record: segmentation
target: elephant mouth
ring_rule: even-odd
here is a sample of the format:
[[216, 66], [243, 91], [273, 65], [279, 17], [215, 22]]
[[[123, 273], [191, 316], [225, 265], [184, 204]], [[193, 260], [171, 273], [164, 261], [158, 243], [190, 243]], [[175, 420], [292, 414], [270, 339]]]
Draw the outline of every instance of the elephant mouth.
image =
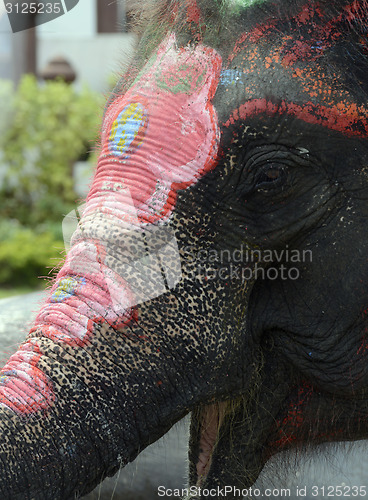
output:
[[221, 426], [224, 420], [228, 410], [229, 404], [228, 402], [222, 402], [218, 403], [215, 403], [202, 407], [198, 419], [199, 427], [197, 436], [198, 442], [198, 456], [196, 462], [197, 485], [198, 487], [203, 485], [210, 471], [213, 457], [219, 437]]

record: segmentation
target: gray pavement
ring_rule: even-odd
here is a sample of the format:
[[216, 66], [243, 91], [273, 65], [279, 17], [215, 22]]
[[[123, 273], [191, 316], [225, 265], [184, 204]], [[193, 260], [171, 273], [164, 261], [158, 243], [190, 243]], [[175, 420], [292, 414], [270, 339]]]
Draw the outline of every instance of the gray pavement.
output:
[[[295, 499], [303, 498], [307, 500], [333, 498], [368, 498], [363, 489], [353, 490], [352, 487], [365, 487], [368, 491], [368, 448], [366, 440], [359, 443], [326, 445], [315, 452], [304, 454], [302, 459], [298, 459], [295, 454], [284, 454], [269, 461], [255, 487], [260, 489], [260, 495], [271, 499], [288, 498]], [[169, 488], [185, 488], [187, 467], [186, 456], [187, 451], [188, 419], [178, 423], [164, 438], [142, 452], [140, 456], [113, 478], [106, 479], [94, 492], [84, 497], [89, 500], [123, 500], [149, 500], [161, 498], [175, 498], [170, 496], [158, 497], [158, 486]], [[8, 357], [25, 337], [29, 326], [42, 300], [43, 292], [36, 292], [26, 295], [0, 300], [0, 360], [3, 364]], [[253, 499], [259, 498], [258, 491], [254, 490]]]

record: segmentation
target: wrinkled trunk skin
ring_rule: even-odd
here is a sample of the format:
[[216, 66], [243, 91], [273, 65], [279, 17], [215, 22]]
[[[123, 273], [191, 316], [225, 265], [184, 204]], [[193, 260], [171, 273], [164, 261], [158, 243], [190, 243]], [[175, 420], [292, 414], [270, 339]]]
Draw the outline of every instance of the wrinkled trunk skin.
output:
[[[176, 315], [181, 316], [184, 330], [190, 330], [190, 321], [185, 319], [187, 303], [173, 293], [155, 301], [156, 317], [146, 305], [140, 307], [139, 320], [133, 318], [127, 326], [114, 328], [102, 320], [94, 321], [88, 341], [81, 346], [75, 341], [63, 336], [63, 332], [53, 338], [44, 326], [37, 326], [21, 349], [13, 356], [4, 369], [2, 392], [1, 498], [18, 499], [31, 498], [44, 499], [69, 498], [73, 495], [88, 493], [107, 475], [112, 475], [122, 466], [134, 459], [138, 452], [157, 439], [199, 402], [216, 396], [217, 388], [226, 393], [238, 390], [237, 380], [228, 380], [225, 387], [222, 381], [224, 371], [222, 363], [235, 364], [224, 352], [232, 351], [231, 326], [217, 313], [219, 328], [228, 329], [228, 344], [206, 345], [201, 338], [208, 329], [209, 318], [197, 319], [196, 331], [177, 337]], [[52, 314], [55, 318], [53, 328], [61, 314], [74, 315], [78, 310], [75, 306], [59, 309], [66, 301], [51, 303], [49, 299], [39, 315]], [[216, 303], [206, 305], [208, 317], [216, 314]], [[197, 293], [218, 294], [210, 285], [206, 290], [198, 286]], [[193, 317], [200, 318], [201, 305], [197, 306], [193, 300]], [[85, 296], [74, 294], [73, 300], [86, 300]], [[50, 296], [60, 292], [57, 282]], [[163, 314], [167, 315], [165, 325], [161, 325]], [[184, 350], [180, 347], [183, 343], [189, 347]], [[71, 320], [69, 332], [74, 325]], [[208, 393], [208, 384], [213, 388]]]
[[[228, 485], [245, 488], [251, 487], [268, 458], [279, 451], [327, 441], [360, 439], [368, 437], [367, 221], [368, 217], [367, 1], [315, 1], [301, 0], [205, 2], [200, 0], [160, 0], [150, 13], [149, 26], [132, 65], [107, 103], [101, 133], [101, 148], [95, 177], [64, 263], [26, 341], [2, 369], [0, 379], [0, 499], [77, 499], [133, 458], [186, 414], [193, 411], [190, 441], [190, 486], [205, 488]], [[313, 259], [289, 260], [286, 249], [301, 255], [312, 248]], [[248, 248], [260, 252], [255, 261], [244, 255]], [[293, 265], [296, 279], [281, 275]], [[263, 270], [277, 270], [276, 276], [257, 274]]]
[[[243, 282], [232, 284], [197, 276], [196, 261], [190, 257], [209, 241], [214, 223], [205, 206], [212, 200], [200, 178], [215, 166], [219, 140], [216, 112], [210, 103], [218, 83], [221, 59], [215, 51], [200, 44], [195, 48], [176, 49], [175, 35], [169, 35], [144, 71], [144, 76], [125, 95], [114, 100], [107, 109], [102, 129], [101, 152], [94, 181], [66, 259], [26, 341], [2, 369], [0, 392], [1, 411], [0, 478], [0, 496], [4, 499], [66, 499], [88, 493], [107, 475], [112, 475], [199, 403], [206, 404], [215, 399], [236, 396], [243, 385], [244, 371], [238, 360], [245, 358], [240, 351], [247, 347], [237, 342], [245, 320], [247, 292]], [[169, 78], [179, 69], [187, 80], [176, 88]], [[183, 201], [179, 191], [197, 185], [189, 199]], [[198, 236], [198, 220], [206, 225], [209, 234]], [[228, 314], [227, 304], [231, 304], [233, 316]]]

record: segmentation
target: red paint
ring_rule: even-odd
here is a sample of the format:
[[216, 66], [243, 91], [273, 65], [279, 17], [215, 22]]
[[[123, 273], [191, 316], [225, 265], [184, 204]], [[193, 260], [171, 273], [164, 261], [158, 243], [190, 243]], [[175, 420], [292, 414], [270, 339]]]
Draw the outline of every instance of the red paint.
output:
[[[277, 105], [265, 99], [254, 99], [247, 102], [234, 111], [224, 126], [228, 127], [239, 120], [245, 120], [261, 114], [265, 114], [269, 116], [286, 114], [314, 125], [320, 125], [335, 131], [341, 132], [348, 136], [355, 136], [366, 137], [368, 133], [368, 122], [365, 116], [365, 108], [360, 108], [353, 104], [347, 105], [340, 103], [330, 107], [316, 105], [310, 102], [302, 106], [289, 102], [282, 101]], [[354, 127], [359, 127], [359, 129], [354, 130]]]
[[[309, 382], [305, 381], [296, 388], [294, 388], [295, 398], [291, 400], [284, 416], [276, 421], [276, 438], [269, 442], [269, 458], [275, 453], [299, 444], [303, 442], [325, 442], [339, 440], [347, 433], [341, 428], [330, 429], [329, 422], [317, 422], [312, 421], [315, 417], [310, 407], [313, 399], [319, 397], [318, 392], [316, 393], [314, 388]], [[320, 429], [315, 429], [317, 424]]]
[[346, 20], [351, 23], [355, 21], [361, 21], [366, 23], [367, 19], [368, 11], [368, 4], [367, 0], [354, 0], [353, 2], [344, 8], [344, 15]]
[[178, 3], [176, 2], [175, 2], [171, 12], [170, 15], [170, 24], [173, 25], [174, 25], [177, 19], [179, 11], [178, 7]]
[[201, 12], [196, 0], [187, 0], [187, 21], [189, 24], [192, 23], [196, 24], [198, 27], [201, 21]]
[[244, 44], [255, 44], [267, 34], [271, 32], [276, 25], [278, 21], [274, 19], [272, 19], [262, 24], [258, 25], [249, 32], [245, 32], [240, 36], [235, 44], [234, 48], [230, 55], [228, 59], [228, 63], [232, 62], [237, 55], [244, 49]]
[[35, 343], [35, 339], [31, 339], [22, 345], [16, 353], [12, 355], [1, 371], [1, 377], [6, 377], [6, 383], [3, 379], [0, 394], [0, 403], [12, 410], [19, 413], [26, 414], [30, 414], [37, 411], [44, 410], [51, 406], [55, 398], [51, 382], [37, 366], [42, 356], [39, 346]]
[[315, 10], [315, 8], [313, 8], [309, 5], [308, 4], [303, 6], [301, 11], [296, 17], [296, 19], [299, 25], [301, 25], [305, 24], [310, 21], [313, 17]]
[[278, 439], [270, 443], [271, 448], [279, 450], [290, 445], [298, 440], [298, 431], [304, 423], [305, 417], [305, 411], [307, 406], [313, 395], [313, 387], [307, 382], [305, 382], [298, 387], [298, 392], [295, 400], [292, 401], [283, 418], [276, 423]]
[[[221, 58], [214, 49], [198, 44], [194, 47], [177, 48], [175, 36], [171, 34], [159, 47], [155, 61], [144, 68], [141, 76], [124, 95], [117, 98], [107, 109], [102, 129], [101, 152], [95, 177], [86, 204], [80, 224], [72, 237], [71, 248], [52, 288], [49, 297], [37, 316], [28, 340], [9, 361], [3, 369], [0, 378], [0, 402], [15, 412], [26, 414], [49, 408], [55, 400], [53, 384], [38, 367], [42, 356], [47, 355], [38, 348], [39, 337], [47, 338], [58, 344], [80, 349], [88, 345], [93, 334], [95, 323], [105, 323], [119, 330], [138, 318], [134, 292], [123, 278], [112, 269], [107, 267], [109, 238], [116, 240], [116, 232], [112, 236], [105, 228], [107, 221], [122, 234], [127, 230], [143, 230], [145, 225], [169, 219], [174, 208], [178, 191], [196, 183], [201, 176], [216, 166], [220, 135], [216, 112], [211, 102], [217, 88], [222, 63]], [[194, 3], [191, 13], [197, 19]]]
[[357, 350], [357, 356], [361, 357], [361, 356], [366, 354], [368, 350], [368, 337], [367, 332], [368, 334], [368, 330], [367, 326], [364, 330], [363, 334], [361, 338], [361, 342], [360, 345]]
[[[278, 49], [273, 51], [281, 55], [285, 66], [289, 66], [297, 61], [314, 60], [319, 57], [339, 39], [341, 38], [342, 34], [339, 24], [346, 22], [352, 23], [356, 21], [366, 22], [368, 11], [368, 4], [366, 0], [359, 2], [357, 0], [344, 6], [340, 15], [328, 20], [328, 7], [327, 14], [319, 4], [306, 4], [302, 6], [300, 12], [294, 17], [283, 16], [277, 19], [271, 18], [258, 25], [249, 32], [243, 33], [238, 39], [228, 60], [229, 64], [242, 51], [247, 49], [251, 44], [256, 44], [263, 40], [267, 41], [267, 36], [274, 50], [278, 44]], [[289, 27], [290, 35], [285, 35], [285, 25]], [[307, 31], [306, 36], [301, 33], [301, 28]]]

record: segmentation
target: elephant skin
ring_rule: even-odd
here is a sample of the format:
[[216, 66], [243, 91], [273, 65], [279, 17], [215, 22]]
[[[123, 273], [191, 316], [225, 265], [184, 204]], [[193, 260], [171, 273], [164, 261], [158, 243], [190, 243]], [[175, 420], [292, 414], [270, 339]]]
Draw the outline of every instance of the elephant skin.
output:
[[[186, 469], [188, 430], [189, 423], [187, 419], [175, 426], [161, 439], [142, 452], [136, 460], [117, 473], [113, 478], [106, 479], [94, 491], [83, 497], [88, 500], [150, 500], [157, 497], [158, 487], [163, 484], [168, 488], [185, 488], [186, 482], [182, 472]], [[334, 445], [327, 445], [320, 458], [313, 456], [304, 459], [292, 472], [284, 469], [277, 479], [269, 480], [281, 460], [286, 463], [296, 458], [291, 454], [287, 457], [278, 457], [267, 464], [255, 486], [262, 490], [269, 488], [288, 488], [292, 491], [296, 491], [297, 486], [305, 485], [310, 493], [314, 485], [324, 486], [328, 485], [367, 486], [366, 471], [368, 466], [366, 452], [367, 442], [362, 442], [347, 446], [338, 442], [338, 448]], [[23, 296], [0, 300], [0, 352], [4, 357], [13, 354], [26, 333], [27, 321], [29, 327], [37, 309], [44, 299], [44, 292], [36, 292]], [[308, 495], [305, 499], [310, 500], [316, 497]], [[276, 499], [276, 496], [270, 496], [271, 500]]]
[[[222, 498], [225, 487], [229, 499], [249, 496], [267, 461], [290, 450], [301, 458], [325, 443], [362, 440], [368, 438], [368, 343], [367, 339], [368, 213], [368, 85], [367, 1], [361, 0], [158, 0], [147, 3], [137, 17], [145, 26], [134, 59], [107, 101], [100, 133], [99, 156], [93, 182], [78, 217], [69, 214], [63, 221], [68, 252], [22, 344], [6, 362], [0, 374], [0, 498], [15, 500], [78, 498], [91, 492], [103, 479], [113, 475], [191, 413], [189, 445], [189, 488], [181, 494], [186, 499]], [[296, 463], [283, 461], [296, 474]], [[352, 495], [365, 496], [363, 486]]]

